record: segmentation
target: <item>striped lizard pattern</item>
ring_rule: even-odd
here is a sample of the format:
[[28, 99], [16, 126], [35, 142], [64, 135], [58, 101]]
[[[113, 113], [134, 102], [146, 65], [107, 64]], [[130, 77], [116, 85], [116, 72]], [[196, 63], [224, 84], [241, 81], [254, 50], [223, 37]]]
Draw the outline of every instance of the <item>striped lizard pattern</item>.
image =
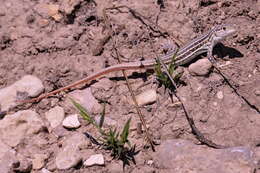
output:
[[[220, 42], [228, 36], [232, 34], [236, 31], [233, 25], [222, 24], [224, 25], [218, 25], [214, 27], [210, 30], [198, 37], [194, 39], [184, 46], [180, 48], [177, 52], [174, 50], [159, 58], [166, 64], [168, 64], [172, 62], [173, 57], [175, 57], [174, 62], [176, 66], [187, 64], [199, 55], [206, 52], [209, 59], [212, 63], [215, 63], [212, 53], [213, 49], [216, 44]], [[26, 100], [18, 100], [18, 102], [27, 103], [37, 102], [43, 99], [54, 95], [61, 92], [75, 87], [82, 84], [85, 84], [94, 80], [109, 73], [122, 70], [133, 70], [145, 68], [153, 68], [157, 63], [156, 59], [150, 59], [148, 60], [138, 61], [134, 62], [124, 63], [111, 66], [94, 73], [89, 76], [69, 85], [39, 96], [39, 97]]]

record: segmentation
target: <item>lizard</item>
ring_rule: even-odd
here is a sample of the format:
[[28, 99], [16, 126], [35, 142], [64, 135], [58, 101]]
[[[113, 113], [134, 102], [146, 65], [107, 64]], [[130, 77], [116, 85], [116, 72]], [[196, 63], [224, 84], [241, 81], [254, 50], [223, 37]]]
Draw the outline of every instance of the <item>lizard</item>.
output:
[[[207, 53], [208, 58], [212, 64], [215, 64], [216, 62], [213, 56], [213, 49], [215, 45], [234, 33], [236, 30], [234, 25], [228, 24], [220, 24], [222, 25], [217, 25], [203, 34], [196, 38], [192, 40], [178, 50], [177, 52], [174, 50], [169, 51], [166, 55], [164, 55], [160, 58], [163, 63], [168, 64], [172, 62], [172, 58], [175, 57], [174, 62], [176, 66], [185, 65], [191, 61], [199, 55], [203, 53]], [[135, 70], [139, 69], [148, 68], [146, 69], [153, 68], [157, 63], [157, 59], [149, 59], [147, 60], [137, 61], [113, 65], [96, 72], [84, 78], [66, 86], [47, 93], [41, 95], [35, 98], [24, 100], [18, 100], [18, 102], [25, 103], [29, 103], [38, 102], [43, 99], [75, 87], [79, 85], [88, 83], [99, 78], [100, 77], [112, 72], [124, 70]]]

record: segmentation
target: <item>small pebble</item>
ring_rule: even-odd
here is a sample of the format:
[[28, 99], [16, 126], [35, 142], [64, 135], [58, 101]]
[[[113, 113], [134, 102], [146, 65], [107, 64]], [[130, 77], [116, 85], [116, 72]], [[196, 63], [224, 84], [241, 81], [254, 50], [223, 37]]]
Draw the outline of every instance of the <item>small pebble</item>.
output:
[[224, 95], [223, 96], [223, 91], [218, 91], [217, 94], [217, 98], [221, 100], [223, 99]]
[[59, 13], [59, 5], [54, 4], [50, 4], [47, 6], [48, 10], [48, 15], [52, 17], [55, 21], [60, 21], [61, 20], [63, 16]]
[[44, 168], [42, 170], [41, 168], [41, 173], [51, 173], [48, 169]]
[[154, 160], [149, 160], [148, 159], [147, 164], [151, 166], [154, 162], [152, 161]]
[[62, 125], [67, 128], [76, 128], [80, 127], [81, 124], [80, 123], [78, 119], [78, 115], [76, 114], [68, 116], [63, 120], [63, 121]]
[[94, 155], [90, 156], [91, 157], [84, 162], [84, 166], [88, 167], [92, 166], [97, 165], [101, 166], [104, 165], [104, 158], [102, 154], [98, 154]]
[[260, 90], [256, 90], [255, 93], [256, 96], [260, 96]]

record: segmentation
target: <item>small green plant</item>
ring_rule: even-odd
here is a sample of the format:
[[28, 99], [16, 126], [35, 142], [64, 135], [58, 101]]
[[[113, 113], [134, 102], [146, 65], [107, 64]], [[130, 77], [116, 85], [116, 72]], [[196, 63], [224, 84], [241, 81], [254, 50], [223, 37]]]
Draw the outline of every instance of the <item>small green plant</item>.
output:
[[135, 146], [132, 147], [129, 140], [128, 140], [131, 118], [128, 119], [121, 133], [118, 132], [116, 128], [112, 129], [113, 128], [109, 128], [109, 130], [105, 130], [102, 128], [104, 121], [105, 111], [105, 107], [104, 105], [103, 109], [99, 123], [98, 125], [95, 120], [92, 118], [84, 107], [75, 101], [71, 98], [70, 99], [73, 104], [78, 110], [81, 116], [91, 124], [98, 129], [99, 132], [101, 136], [98, 138], [98, 142], [103, 148], [107, 150], [111, 150], [111, 154], [115, 159], [119, 159], [123, 161], [124, 165], [127, 164], [129, 165], [129, 160], [133, 161], [135, 163], [134, 157], [132, 157], [138, 153], [136, 152], [135, 151]]
[[[157, 79], [160, 83], [160, 84], [165, 86], [165, 88], [169, 88], [170, 89], [175, 88], [174, 84], [172, 83], [170, 79], [165, 73], [162, 68], [162, 65], [158, 59], [157, 60], [156, 59], [157, 63], [155, 66], [155, 71]], [[170, 75], [173, 76], [173, 80], [176, 82], [179, 81], [179, 80], [182, 75], [181, 73], [177, 73], [176, 71], [177, 67], [175, 64], [175, 60], [177, 53], [177, 52], [173, 55], [171, 63], [169, 65], [168, 69], [167, 69]]]

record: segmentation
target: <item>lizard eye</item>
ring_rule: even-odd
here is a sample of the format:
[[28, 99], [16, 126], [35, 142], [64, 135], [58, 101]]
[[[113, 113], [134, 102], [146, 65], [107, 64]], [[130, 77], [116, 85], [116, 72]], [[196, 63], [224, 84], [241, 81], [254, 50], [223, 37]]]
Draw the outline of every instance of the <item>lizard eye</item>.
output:
[[224, 32], [226, 29], [226, 27], [223, 27]]

